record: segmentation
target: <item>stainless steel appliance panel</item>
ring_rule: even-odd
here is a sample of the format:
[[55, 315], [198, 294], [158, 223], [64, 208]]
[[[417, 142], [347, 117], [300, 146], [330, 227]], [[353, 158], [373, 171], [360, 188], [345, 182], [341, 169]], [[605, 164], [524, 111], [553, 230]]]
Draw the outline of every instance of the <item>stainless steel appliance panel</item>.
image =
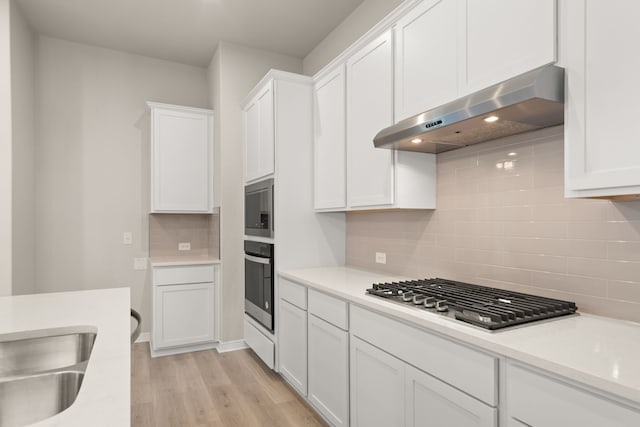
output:
[[272, 238], [274, 230], [273, 213], [273, 189], [274, 185], [273, 178], [245, 186], [245, 234], [248, 236], [255, 236]]

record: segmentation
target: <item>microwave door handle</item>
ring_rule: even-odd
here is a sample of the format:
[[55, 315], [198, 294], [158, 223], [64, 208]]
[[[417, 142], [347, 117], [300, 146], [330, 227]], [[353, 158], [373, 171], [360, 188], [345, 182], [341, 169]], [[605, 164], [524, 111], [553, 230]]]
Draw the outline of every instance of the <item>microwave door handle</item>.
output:
[[267, 265], [269, 265], [271, 262], [270, 258], [263, 258], [245, 254], [245, 259], [249, 261]]

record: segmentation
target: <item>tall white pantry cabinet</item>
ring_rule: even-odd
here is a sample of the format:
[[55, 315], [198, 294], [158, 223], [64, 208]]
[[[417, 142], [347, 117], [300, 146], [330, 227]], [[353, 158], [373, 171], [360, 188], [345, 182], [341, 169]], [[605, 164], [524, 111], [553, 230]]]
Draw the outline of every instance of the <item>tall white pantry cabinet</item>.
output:
[[302, 365], [295, 363], [289, 365], [287, 359], [281, 364], [281, 348], [285, 353], [296, 345], [297, 339], [280, 341], [280, 333], [296, 336], [302, 332], [306, 333], [306, 315], [294, 304], [280, 303], [278, 271], [287, 269], [344, 264], [346, 224], [344, 213], [318, 214], [313, 210], [313, 181], [312, 108], [313, 82], [310, 77], [277, 70], [270, 70], [249, 93], [242, 105], [243, 115], [243, 134], [245, 185], [273, 178], [274, 239], [268, 239], [245, 236], [245, 240], [259, 240], [274, 244], [274, 314], [275, 332], [270, 332], [245, 314], [245, 341], [267, 365], [283, 372], [289, 372], [290, 381], [302, 393], [306, 393], [306, 361], [304, 376], [296, 375]]

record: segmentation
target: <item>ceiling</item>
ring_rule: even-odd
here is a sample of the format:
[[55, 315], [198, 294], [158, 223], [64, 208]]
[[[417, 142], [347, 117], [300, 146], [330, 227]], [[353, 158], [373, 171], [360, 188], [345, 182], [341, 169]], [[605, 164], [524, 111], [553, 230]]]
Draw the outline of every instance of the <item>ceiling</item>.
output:
[[200, 66], [208, 65], [220, 40], [227, 41], [303, 58], [364, 0], [17, 0], [25, 16], [36, 32], [49, 36], [159, 58]]

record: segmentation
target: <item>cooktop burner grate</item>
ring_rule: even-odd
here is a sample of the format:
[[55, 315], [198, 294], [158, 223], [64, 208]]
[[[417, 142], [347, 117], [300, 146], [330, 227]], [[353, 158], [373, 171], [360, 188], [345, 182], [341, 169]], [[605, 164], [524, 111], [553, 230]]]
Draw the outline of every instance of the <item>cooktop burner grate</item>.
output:
[[368, 294], [388, 299], [405, 304], [445, 314], [456, 319], [487, 329], [492, 330], [575, 313], [577, 309], [576, 303], [483, 286], [443, 279], [442, 278], [428, 279], [374, 284], [372, 288], [366, 290]]

